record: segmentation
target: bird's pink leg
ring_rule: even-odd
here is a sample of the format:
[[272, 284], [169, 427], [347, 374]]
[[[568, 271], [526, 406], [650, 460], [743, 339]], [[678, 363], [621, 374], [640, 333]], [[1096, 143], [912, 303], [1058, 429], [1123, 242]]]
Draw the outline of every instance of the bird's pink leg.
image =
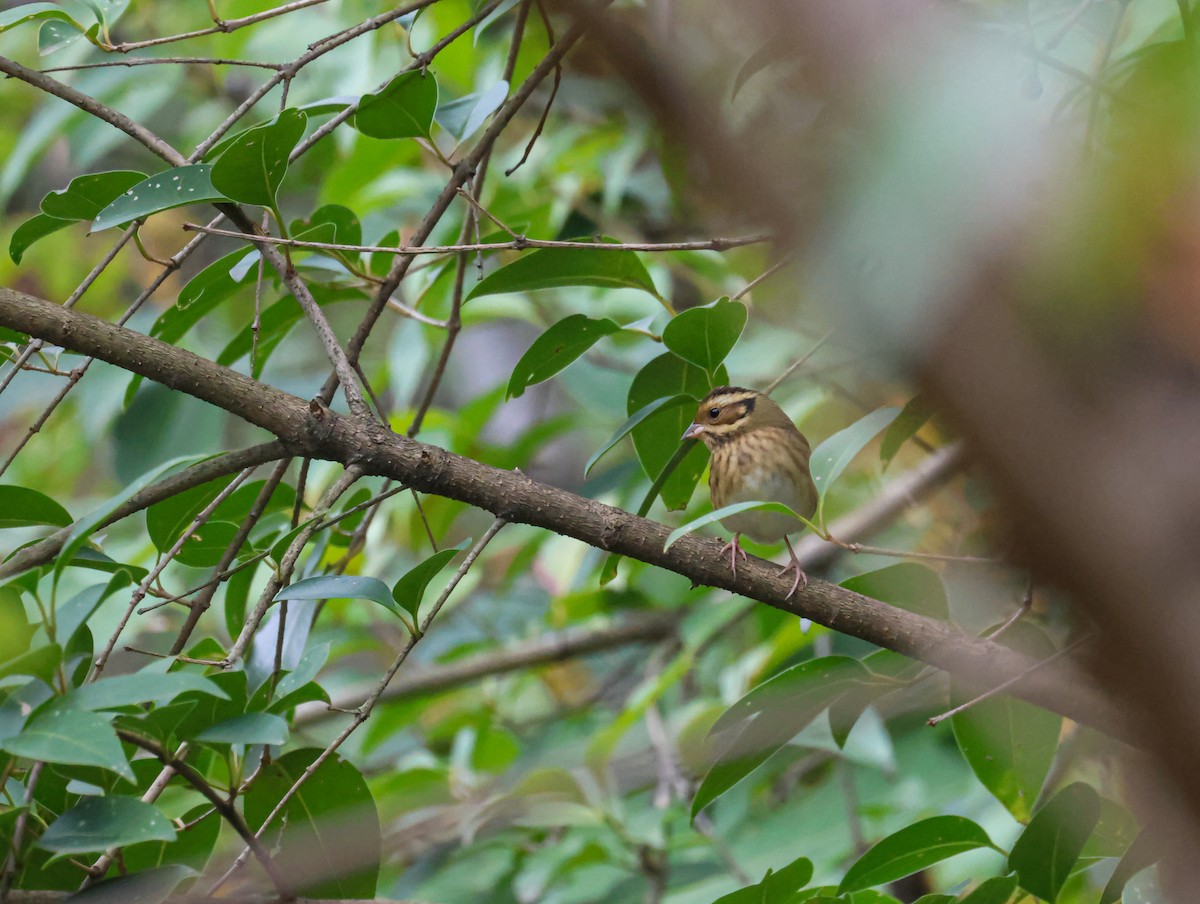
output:
[[791, 557], [791, 562], [783, 568], [780, 574], [784, 575], [793, 570], [796, 572], [796, 578], [785, 598], [790, 598], [801, 584], [807, 589], [808, 579], [806, 574], [801, 567], [798, 559], [788, 537], [785, 535], [784, 540]]
[[747, 561], [747, 553], [741, 548], [739, 540], [740, 536], [740, 532], [735, 532], [733, 538], [721, 548], [720, 553], [722, 554], [730, 550], [730, 561], [732, 574], [735, 581], [737, 576], [736, 572], [737, 558], [740, 555], [743, 562]]

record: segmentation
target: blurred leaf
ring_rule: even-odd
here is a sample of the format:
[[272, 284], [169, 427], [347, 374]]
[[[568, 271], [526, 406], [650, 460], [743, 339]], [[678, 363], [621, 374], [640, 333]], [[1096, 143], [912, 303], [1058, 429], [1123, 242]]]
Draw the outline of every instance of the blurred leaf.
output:
[[[1034, 805], [1057, 750], [1063, 719], [1057, 714], [1006, 695], [996, 695], [973, 705], [952, 717], [953, 732], [959, 747], [978, 779], [1009, 811], [1019, 822], [1028, 822]], [[1038, 659], [1044, 659], [1056, 652], [1053, 644], [1037, 627], [1019, 622], [998, 639], [999, 643]], [[972, 699], [977, 693], [973, 685], [964, 687], [956, 681], [953, 685], [952, 701], [956, 704]]]
[[491, 114], [495, 112], [504, 102], [508, 95], [509, 85], [507, 81], [499, 80], [484, 91], [472, 93], [452, 101], [439, 103], [434, 117], [440, 126], [444, 129], [460, 144], [476, 132]]
[[684, 536], [710, 524], [744, 511], [755, 510], [790, 515], [798, 519], [796, 531], [803, 529], [804, 519], [787, 506], [777, 502], [747, 501], [728, 505], [692, 520], [677, 528], [670, 533], [664, 545], [664, 552]]
[[841, 586], [852, 591], [928, 617], [944, 621], [949, 621], [949, 606], [945, 587], [940, 575], [927, 566], [912, 562], [904, 562], [852, 577], [842, 582]]
[[[115, 572], [107, 582], [91, 585], [57, 606], [55, 613], [54, 638], [65, 644], [69, 643], [77, 630], [84, 625], [102, 602], [113, 593], [129, 585], [134, 580], [129, 571], [123, 569]], [[4, 645], [0, 641], [0, 649]]]
[[354, 212], [345, 206], [337, 204], [326, 204], [315, 210], [308, 219], [292, 221], [290, 231], [293, 238], [309, 241], [319, 241], [333, 244], [362, 245], [362, 229], [360, 221]]
[[72, 225], [74, 221], [59, 219], [42, 214], [38, 214], [23, 223], [16, 229], [11, 237], [9, 245], [9, 254], [12, 261], [17, 264], [21, 262], [24, 252], [39, 239]]
[[411, 614], [415, 625], [417, 621], [419, 607], [429, 583], [457, 554], [470, 546], [472, 539], [467, 538], [455, 546], [438, 551], [416, 566], [399, 579], [392, 589], [391, 596], [397, 606]]
[[597, 242], [580, 240], [581, 248], [542, 248], [523, 254], [514, 261], [494, 271], [477, 284], [466, 297], [467, 301], [489, 295], [572, 286], [594, 286], [604, 288], [638, 288], [659, 297], [652, 280], [635, 252], [603, 249], [603, 244], [617, 241], [606, 237]]
[[74, 0], [64, 0], [59, 3], [37, 2], [24, 4], [11, 9], [0, 11], [0, 32], [6, 31], [28, 21], [55, 19], [72, 25], [82, 33], [94, 24], [92, 16], [87, 14], [87, 8]]
[[828, 656], [806, 662], [783, 671], [752, 690], [726, 711], [711, 728], [709, 737], [718, 757], [700, 784], [692, 804], [692, 818], [761, 765], [858, 680], [865, 680], [867, 673], [859, 662], [844, 656]]
[[960, 904], [1006, 904], [1017, 887], [1017, 876], [994, 877], [983, 882], [975, 889], [961, 900]]
[[[373, 797], [363, 777], [353, 765], [334, 754], [315, 770], [265, 831], [262, 842], [273, 852], [278, 869], [292, 881], [295, 893], [308, 897], [372, 898], [378, 882], [382, 842], [378, 815]], [[316, 748], [291, 751], [264, 767], [243, 798], [245, 818], [252, 829], [257, 830], [287, 792], [323, 752]]]
[[24, 487], [12, 485], [0, 485], [0, 529], [41, 525], [64, 526], [71, 524], [73, 520], [65, 508], [43, 493]]
[[404, 609], [393, 599], [392, 592], [384, 582], [375, 577], [340, 575], [323, 575], [302, 580], [283, 588], [275, 595], [274, 600], [366, 599], [377, 603], [387, 609], [403, 617]]
[[[198, 871], [182, 865], [174, 864], [154, 868], [141, 866], [135, 857], [131, 863], [130, 852], [150, 846], [171, 847], [159, 843], [148, 842], [123, 848], [122, 859], [130, 874], [117, 876], [101, 881], [71, 895], [65, 900], [75, 904], [160, 904], [170, 898], [178, 885]], [[197, 838], [200, 833], [193, 830], [190, 835]], [[218, 824], [215, 818], [203, 822]]]
[[295, 109], [286, 109], [272, 123], [249, 130], [225, 150], [212, 166], [211, 177], [213, 187], [224, 196], [239, 202], [274, 208], [278, 190], [288, 169], [290, 153], [303, 135], [307, 121], [307, 114]]
[[1143, 831], [1120, 858], [1105, 887], [1099, 900], [1099, 904], [1114, 904], [1121, 899], [1125, 886], [1134, 875], [1158, 860], [1160, 855], [1159, 846], [1147, 831]]
[[974, 822], [959, 816], [938, 816], [916, 822], [879, 841], [850, 867], [838, 888], [839, 893], [854, 891], [898, 880], [958, 854], [983, 847], [994, 847], [986, 832]]
[[253, 712], [239, 715], [213, 724], [196, 735], [196, 740], [205, 743], [256, 744], [280, 746], [286, 743], [289, 733], [288, 723], [281, 717], [274, 714], [262, 712]]
[[710, 372], [723, 362], [736, 343], [744, 328], [747, 318], [746, 308], [739, 302], [730, 301], [726, 296], [708, 306], [691, 308], [673, 317], [663, 330], [662, 339], [665, 346], [681, 358]]
[[574, 314], [558, 322], [537, 338], [516, 364], [509, 380], [506, 398], [521, 397], [526, 387], [549, 379], [578, 358], [601, 338], [620, 331], [620, 326], [610, 319], [594, 320], [582, 314]]
[[74, 689], [63, 699], [67, 704], [82, 710], [98, 710], [115, 709], [143, 703], [166, 704], [184, 692], [191, 691], [228, 700], [228, 695], [210, 680], [198, 674], [187, 672], [173, 672], [167, 673], [143, 672], [131, 675], [107, 676]]
[[132, 797], [115, 795], [111, 796], [85, 798], [76, 806], [51, 823], [38, 841], [39, 846], [60, 854], [77, 854], [102, 851], [115, 847], [153, 840], [174, 841], [176, 833], [169, 820], [154, 806]]
[[813, 479], [817, 487], [822, 509], [825, 498], [831, 487], [857, 454], [897, 417], [899, 409], [887, 406], [872, 412], [853, 424], [826, 439], [811, 453], [810, 466]]
[[[632, 416], [651, 403], [663, 397], [689, 396], [696, 400], [703, 397], [712, 387], [728, 381], [724, 367], [720, 365], [712, 378], [702, 369], [668, 352], [649, 361], [632, 380], [627, 398], [627, 414]], [[631, 430], [635, 450], [647, 476], [657, 477], [680, 448], [682, 435], [695, 414], [695, 406], [682, 404], [674, 406], [667, 404], [643, 420]], [[709, 453], [701, 444], [695, 444], [665, 481], [661, 490], [661, 497], [668, 510], [685, 508], [706, 465]]]
[[379, 93], [363, 95], [354, 118], [355, 127], [363, 134], [377, 139], [395, 139], [411, 137], [429, 137], [438, 99], [438, 85], [432, 74], [415, 70], [402, 73], [392, 80]]
[[194, 164], [167, 170], [151, 176], [124, 192], [98, 214], [91, 225], [90, 232], [97, 232], [160, 212], [193, 203], [228, 200], [213, 187], [210, 177], [212, 166], [208, 164]]
[[230, 296], [242, 285], [246, 283], [254, 271], [245, 265], [247, 261], [256, 263], [261, 255], [256, 250], [239, 249], [219, 259], [199, 272], [181, 289], [175, 306], [167, 309], [158, 319], [150, 333], [165, 342], [174, 343], [205, 314], [214, 309], [217, 304]]
[[761, 881], [717, 899], [713, 904], [765, 904], [788, 901], [794, 893], [800, 890], [812, 879], [814, 871], [812, 862], [806, 858], [801, 857], [777, 871], [769, 870]]
[[97, 766], [131, 779], [133, 774], [113, 728], [107, 719], [95, 713], [60, 705], [53, 705], [33, 715], [18, 735], [0, 742], [0, 748], [14, 755], [54, 763]]
[[1050, 902], [1055, 902], [1100, 815], [1100, 799], [1092, 787], [1077, 781], [1063, 789], [1035, 813], [1031, 821], [1013, 845], [1009, 858], [1009, 867], [1016, 872], [1021, 888]]
[[885, 469], [905, 442], [914, 436], [933, 415], [935, 410], [930, 399], [922, 395], [916, 395], [901, 410], [899, 414], [888, 428], [881, 442], [880, 456]]

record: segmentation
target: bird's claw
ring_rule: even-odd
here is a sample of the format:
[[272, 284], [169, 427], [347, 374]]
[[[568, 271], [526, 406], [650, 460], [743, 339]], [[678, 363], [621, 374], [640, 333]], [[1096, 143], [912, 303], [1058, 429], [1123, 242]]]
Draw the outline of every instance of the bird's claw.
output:
[[744, 549], [740, 546], [739, 535], [735, 534], [733, 538], [720, 549], [719, 553], [723, 555], [726, 551], [730, 551], [730, 564], [733, 577], [735, 581], [737, 577], [736, 567], [739, 554], [743, 562], [748, 561], [748, 556]]

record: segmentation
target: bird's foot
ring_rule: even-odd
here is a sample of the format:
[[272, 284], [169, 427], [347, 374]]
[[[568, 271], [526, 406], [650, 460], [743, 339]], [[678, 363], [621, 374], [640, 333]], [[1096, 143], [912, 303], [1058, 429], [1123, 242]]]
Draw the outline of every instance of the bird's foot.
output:
[[737, 561], [739, 554], [743, 562], [747, 561], [748, 557], [745, 551], [740, 545], [740, 534], [735, 533], [732, 539], [720, 549], [720, 554], [724, 554], [726, 551], [730, 551], [730, 564], [733, 577], [736, 581], [737, 574], [736, 570], [737, 566]]
[[785, 598], [786, 599], [790, 598], [802, 584], [805, 589], [808, 585], [808, 578], [801, 566], [795, 552], [790, 543], [790, 541], [785, 534], [784, 540], [791, 557], [791, 561], [781, 570], [780, 575], [785, 575], [792, 571], [796, 572], [796, 577], [791, 586]]

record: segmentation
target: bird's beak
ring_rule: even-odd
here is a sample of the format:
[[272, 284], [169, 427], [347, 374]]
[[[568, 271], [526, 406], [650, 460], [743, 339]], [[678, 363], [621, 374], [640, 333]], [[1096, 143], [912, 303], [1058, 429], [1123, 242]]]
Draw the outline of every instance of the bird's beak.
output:
[[696, 439], [702, 435], [704, 429], [703, 425], [696, 422], [692, 422], [682, 436], [681, 440]]

